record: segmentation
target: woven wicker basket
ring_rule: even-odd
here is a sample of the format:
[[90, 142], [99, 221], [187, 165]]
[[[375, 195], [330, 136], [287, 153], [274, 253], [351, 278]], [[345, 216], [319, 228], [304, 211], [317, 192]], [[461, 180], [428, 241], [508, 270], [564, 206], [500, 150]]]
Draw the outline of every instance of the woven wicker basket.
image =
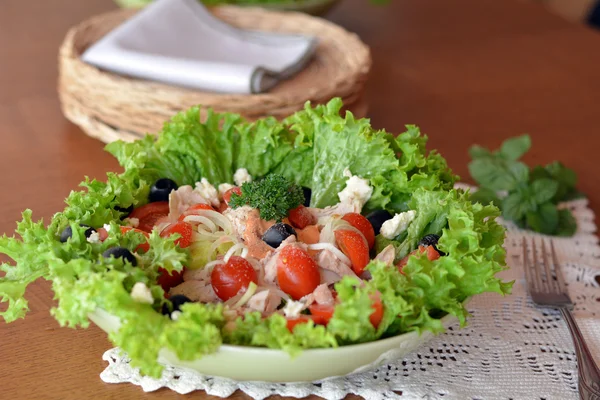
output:
[[136, 10], [120, 10], [91, 18], [72, 28], [68, 33], [60, 49], [59, 65], [60, 73], [58, 88], [64, 114], [70, 120], [81, 127], [86, 134], [106, 142], [118, 139], [133, 140], [145, 134], [159, 131], [165, 122], [177, 112], [196, 105], [213, 108], [216, 112], [236, 112], [251, 120], [270, 115], [281, 119], [302, 108], [305, 102], [323, 103], [334, 97], [342, 97], [346, 108], [360, 118], [366, 114], [367, 108], [362, 95], [371, 65], [370, 50], [358, 37], [327, 21], [300, 13], [288, 13], [269, 11], [257, 8], [240, 8], [232, 6], [222, 6], [211, 10], [217, 17], [234, 26], [255, 30], [313, 34], [319, 37], [320, 42], [314, 58], [305, 69], [289, 80], [282, 82], [269, 92], [254, 95], [221, 94], [187, 89], [144, 80], [134, 79], [100, 70], [80, 60], [80, 56], [84, 50], [126, 19], [134, 14]]

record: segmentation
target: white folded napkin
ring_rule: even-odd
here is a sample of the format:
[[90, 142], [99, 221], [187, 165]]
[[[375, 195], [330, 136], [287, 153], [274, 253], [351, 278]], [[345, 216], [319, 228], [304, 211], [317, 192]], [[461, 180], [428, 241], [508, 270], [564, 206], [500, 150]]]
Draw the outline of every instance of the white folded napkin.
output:
[[113, 30], [85, 51], [82, 57], [83, 61], [103, 69], [128, 76], [208, 91], [243, 94], [264, 92], [282, 80], [290, 77], [302, 69], [315, 51], [318, 39], [310, 36], [250, 31], [233, 27], [216, 18], [197, 0], [156, 0], [131, 18]]

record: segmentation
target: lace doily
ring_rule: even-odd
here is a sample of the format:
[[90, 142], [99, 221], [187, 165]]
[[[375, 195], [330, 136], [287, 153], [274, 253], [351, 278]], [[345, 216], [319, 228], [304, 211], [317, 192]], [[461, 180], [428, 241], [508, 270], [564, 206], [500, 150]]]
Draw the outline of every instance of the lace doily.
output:
[[[310, 383], [278, 384], [254, 382], [238, 382], [227, 379], [204, 376], [190, 370], [166, 367], [161, 380], [143, 377], [129, 365], [127, 357], [117, 348], [109, 350], [102, 357], [110, 364], [100, 375], [103, 382], [114, 383], [128, 382], [140, 386], [146, 392], [166, 387], [182, 394], [201, 389], [214, 396], [227, 397], [240, 390], [257, 399], [262, 399], [274, 394], [299, 398], [315, 395], [328, 399], [341, 399], [351, 393], [370, 399], [507, 399], [578, 399], [576, 359], [572, 341], [566, 326], [559, 313], [551, 309], [536, 308], [527, 295], [521, 256], [521, 240], [524, 235], [530, 237], [539, 235], [521, 231], [510, 223], [502, 222], [508, 230], [505, 246], [507, 250], [507, 261], [511, 269], [502, 273], [504, 279], [515, 281], [512, 295], [504, 297], [494, 294], [476, 295], [467, 307], [473, 316], [464, 330], [454, 326], [405, 358], [394, 360], [379, 368], [345, 377]], [[577, 200], [567, 204], [578, 221], [578, 232], [573, 238], [553, 238], [572, 300], [576, 303], [574, 313], [578, 323], [593, 353], [597, 355], [596, 362], [600, 364], [600, 292], [600, 248], [595, 232], [594, 215], [587, 205], [587, 200]]]

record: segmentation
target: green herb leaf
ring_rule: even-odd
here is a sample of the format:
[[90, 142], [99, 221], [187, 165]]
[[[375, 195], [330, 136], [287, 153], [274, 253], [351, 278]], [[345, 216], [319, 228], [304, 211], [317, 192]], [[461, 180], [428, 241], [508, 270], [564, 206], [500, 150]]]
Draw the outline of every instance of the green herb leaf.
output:
[[483, 187], [496, 191], [500, 191], [505, 190], [509, 191], [514, 189], [521, 184], [527, 181], [529, 172], [527, 166], [521, 162], [513, 161], [508, 161], [496, 155], [488, 158], [478, 158], [469, 163], [469, 171], [472, 177]]
[[515, 161], [519, 159], [530, 149], [531, 145], [531, 140], [529, 135], [522, 135], [522, 136], [511, 138], [504, 141], [501, 146], [500, 151], [500, 155], [506, 159], [509, 160]]
[[550, 201], [554, 196], [558, 188], [558, 182], [554, 181], [554, 180], [542, 178], [535, 181], [531, 184], [530, 191], [536, 202], [540, 204]]
[[281, 175], [271, 174], [264, 178], [249, 182], [244, 183], [241, 187], [241, 196], [233, 192], [229, 204], [230, 208], [237, 208], [244, 205], [248, 205], [259, 210], [261, 218], [268, 221], [274, 220], [279, 222], [288, 215], [289, 210], [294, 209], [304, 202], [303, 189]]
[[545, 234], [554, 234], [559, 222], [559, 218], [558, 211], [555, 205], [549, 202], [547, 202], [542, 204], [534, 211], [527, 212], [526, 217], [526, 224], [533, 230]]
[[489, 202], [494, 201], [494, 192], [503, 191], [508, 193], [500, 202], [504, 218], [515, 222], [519, 227], [549, 234], [558, 234], [562, 235], [575, 232], [577, 223], [569, 212], [557, 211], [555, 205], [560, 202], [580, 197], [582, 194], [575, 188], [576, 182], [576, 173], [557, 161], [549, 164], [545, 167], [535, 166], [530, 172], [525, 164], [517, 160], [525, 154], [531, 146], [531, 141], [529, 135], [524, 135], [506, 140], [499, 151], [493, 152], [479, 146], [472, 146], [469, 152], [473, 160], [469, 164], [469, 170], [472, 176], [481, 187], [478, 193], [472, 194], [472, 201]]
[[493, 203], [495, 205], [500, 205], [502, 200], [497, 196], [496, 192], [490, 189], [486, 188], [480, 188], [474, 192], [470, 194], [470, 200], [473, 202], [478, 202], [484, 205]]
[[559, 186], [553, 200], [556, 203], [575, 199], [583, 197], [583, 194], [576, 189], [577, 177], [575, 171], [566, 167], [561, 163], [555, 160], [555, 162], [548, 164], [545, 168], [549, 175], [551, 177], [558, 182]]
[[577, 229], [577, 223], [571, 211], [567, 209], [560, 209], [558, 212], [559, 222], [555, 234], [559, 236], [565, 236], [567, 237], [572, 236], [576, 233]]
[[522, 194], [518, 192], [510, 194], [502, 200], [502, 213], [504, 218], [508, 220], [518, 220], [524, 217], [527, 212], [531, 210], [529, 203], [525, 201]]

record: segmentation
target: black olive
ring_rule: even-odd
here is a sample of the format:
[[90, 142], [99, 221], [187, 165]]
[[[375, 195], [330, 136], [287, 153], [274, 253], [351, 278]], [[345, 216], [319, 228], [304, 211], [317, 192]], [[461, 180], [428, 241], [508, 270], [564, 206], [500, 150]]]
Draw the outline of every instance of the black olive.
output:
[[129, 261], [133, 266], [137, 266], [137, 261], [135, 257], [128, 249], [121, 247], [113, 247], [104, 251], [102, 254], [103, 257], [108, 258], [112, 257], [117, 258], [122, 258], [126, 261]]
[[428, 234], [423, 237], [418, 244], [419, 246], [423, 246], [425, 247], [429, 246], [433, 246], [436, 251], [441, 255], [439, 256], [445, 256], [446, 254], [438, 249], [437, 246], [436, 246], [440, 238], [440, 236], [435, 234]]
[[149, 199], [150, 202], [168, 201], [170, 192], [178, 188], [177, 184], [172, 180], [168, 178], [161, 178], [154, 183], [150, 188]]
[[161, 310], [162, 314], [170, 316], [171, 312], [176, 311], [180, 311], [180, 307], [184, 304], [191, 301], [189, 298], [183, 295], [175, 295], [169, 298], [169, 299], [171, 303], [172, 307], [167, 303], [164, 303]]
[[427, 235], [426, 235], [420, 240], [419, 245], [424, 246], [435, 245], [438, 243], [440, 236], [435, 234], [429, 234]]
[[[69, 224], [62, 232], [60, 236], [60, 241], [63, 243], [67, 242], [68, 239], [72, 237], [73, 232], [71, 227]], [[80, 224], [81, 227], [85, 227], [89, 228], [84, 231], [85, 238], [89, 238], [90, 237], [92, 233], [96, 232], [97, 231], [93, 228], [89, 226], [84, 224]]]
[[393, 217], [388, 211], [384, 210], [377, 210], [367, 215], [366, 219], [367, 218], [371, 224], [374, 230], [375, 235], [379, 235], [381, 227], [385, 221], [392, 219]]
[[265, 242], [270, 246], [276, 248], [287, 238], [292, 235], [298, 236], [297, 235], [293, 227], [287, 224], [281, 223], [277, 223], [272, 226], [263, 234], [262, 239]]
[[303, 204], [305, 207], [309, 207], [310, 205], [311, 197], [312, 193], [311, 189], [306, 187], [302, 187], [303, 192], [305, 200]]
[[131, 204], [131, 205], [125, 208], [119, 206], [115, 206], [114, 209], [117, 211], [124, 213], [124, 215], [120, 217], [121, 220], [125, 219], [132, 212], [134, 208], [133, 204]]

